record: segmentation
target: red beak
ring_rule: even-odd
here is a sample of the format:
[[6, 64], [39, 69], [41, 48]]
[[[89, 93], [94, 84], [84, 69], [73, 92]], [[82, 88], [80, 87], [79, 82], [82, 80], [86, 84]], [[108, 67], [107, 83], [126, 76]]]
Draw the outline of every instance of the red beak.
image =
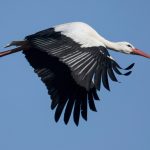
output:
[[135, 48], [136, 49], [131, 49], [133, 50], [132, 54], [138, 55], [148, 58], [150, 58], [150, 55], [145, 53], [144, 52], [140, 50]]

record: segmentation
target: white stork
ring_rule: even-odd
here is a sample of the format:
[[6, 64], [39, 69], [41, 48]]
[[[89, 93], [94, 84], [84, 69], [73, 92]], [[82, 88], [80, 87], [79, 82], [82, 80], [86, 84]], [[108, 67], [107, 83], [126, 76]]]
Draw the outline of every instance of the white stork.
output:
[[[64, 121], [66, 125], [70, 118], [73, 109], [73, 116], [75, 124], [78, 125], [79, 121], [80, 115], [87, 121], [87, 109], [88, 107], [93, 111], [97, 111], [93, 100], [100, 100], [97, 94], [97, 90], [100, 90], [101, 82], [102, 82], [104, 87], [108, 90], [110, 90], [108, 80], [108, 75], [112, 81], [118, 82], [115, 73], [126, 76], [130, 74], [131, 70], [123, 74], [120, 70], [122, 69], [114, 59], [108, 54], [108, 49], [123, 53], [130, 54], [140, 55], [150, 59], [150, 55], [146, 54], [143, 52], [137, 49], [131, 44], [127, 42], [112, 42], [107, 40], [97, 33], [93, 28], [86, 24], [81, 22], [73, 22], [71, 23], [61, 24], [25, 37], [24, 41], [13, 41], [5, 47], [13, 46], [17, 46], [17, 48], [6, 51], [0, 53], [0, 57], [23, 50], [23, 53], [30, 64], [46, 86], [48, 90], [48, 93], [51, 97], [52, 101], [51, 105], [51, 109], [56, 109], [55, 114], [55, 121], [58, 121], [62, 113], [64, 108]], [[135, 65], [131, 63], [131, 65], [123, 70], [129, 70]]]

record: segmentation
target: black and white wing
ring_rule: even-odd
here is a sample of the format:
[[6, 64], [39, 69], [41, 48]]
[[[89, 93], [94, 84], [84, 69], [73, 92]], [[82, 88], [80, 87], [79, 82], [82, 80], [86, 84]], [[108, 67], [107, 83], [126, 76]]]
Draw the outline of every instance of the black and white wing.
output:
[[[108, 75], [112, 81], [117, 81], [115, 73], [122, 75], [120, 71], [121, 67], [111, 58], [107, 50], [104, 46], [98, 46], [82, 47], [81, 43], [77, 43], [69, 37], [66, 36], [60, 32], [56, 32], [55, 28], [51, 28], [26, 37], [25, 39], [29, 42], [30, 46], [30, 50], [24, 50], [23, 52], [25, 56], [38, 75], [45, 84], [48, 90], [48, 92], [52, 99], [51, 108], [56, 109], [55, 114], [55, 119], [57, 123], [64, 109], [64, 122], [67, 124], [70, 118], [73, 109], [73, 115], [74, 121], [78, 126], [80, 115], [87, 121], [87, 111], [88, 107], [93, 111], [97, 111], [93, 100], [99, 100], [96, 90], [100, 90], [101, 81], [106, 89], [110, 90], [108, 80]], [[133, 66], [133, 64], [128, 67], [124, 70], [130, 70]], [[130, 71], [124, 74], [124, 75], [128, 75], [132, 72]]]

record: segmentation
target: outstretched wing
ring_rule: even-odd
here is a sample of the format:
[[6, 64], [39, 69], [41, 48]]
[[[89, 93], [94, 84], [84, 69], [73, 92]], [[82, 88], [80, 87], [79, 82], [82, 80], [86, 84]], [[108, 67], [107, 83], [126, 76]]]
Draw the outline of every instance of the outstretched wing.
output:
[[[122, 69], [110, 56], [106, 48], [103, 46], [81, 47], [83, 46], [72, 39], [64, 35], [60, 32], [55, 32], [54, 28], [51, 28], [26, 37], [26, 39], [30, 45], [30, 50], [24, 50], [23, 52], [31, 65], [35, 70], [38, 75], [45, 84], [47, 88], [52, 100], [51, 107], [52, 109], [56, 108], [55, 116], [55, 120], [58, 121], [61, 115], [64, 108], [65, 108], [64, 115], [64, 121], [67, 125], [73, 109], [73, 117], [77, 126], [79, 122], [80, 113], [84, 119], [87, 120], [87, 111], [88, 105], [91, 110], [96, 111], [94, 101], [99, 99], [95, 89], [100, 90], [101, 81], [106, 89], [110, 90], [108, 80], [108, 75], [114, 81], [118, 81], [114, 73], [115, 72], [121, 75], [123, 74], [118, 70]], [[125, 69], [128, 70], [132, 68], [133, 64]], [[130, 71], [123, 75], [128, 75], [132, 72]]]

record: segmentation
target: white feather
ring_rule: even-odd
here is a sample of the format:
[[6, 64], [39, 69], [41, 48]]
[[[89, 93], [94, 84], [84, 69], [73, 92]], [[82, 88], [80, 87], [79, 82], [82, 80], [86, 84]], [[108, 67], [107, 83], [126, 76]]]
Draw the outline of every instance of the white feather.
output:
[[70, 38], [74, 41], [79, 44], [81, 44], [82, 49], [84, 47], [92, 47], [97, 46], [95, 47], [101, 46], [105, 47], [105, 45], [99, 40], [100, 38], [99, 34], [92, 28], [88, 25], [84, 23], [80, 22], [71, 22], [73, 23], [69, 23], [58, 25], [54, 27], [56, 32], [62, 32], [60, 33]]

